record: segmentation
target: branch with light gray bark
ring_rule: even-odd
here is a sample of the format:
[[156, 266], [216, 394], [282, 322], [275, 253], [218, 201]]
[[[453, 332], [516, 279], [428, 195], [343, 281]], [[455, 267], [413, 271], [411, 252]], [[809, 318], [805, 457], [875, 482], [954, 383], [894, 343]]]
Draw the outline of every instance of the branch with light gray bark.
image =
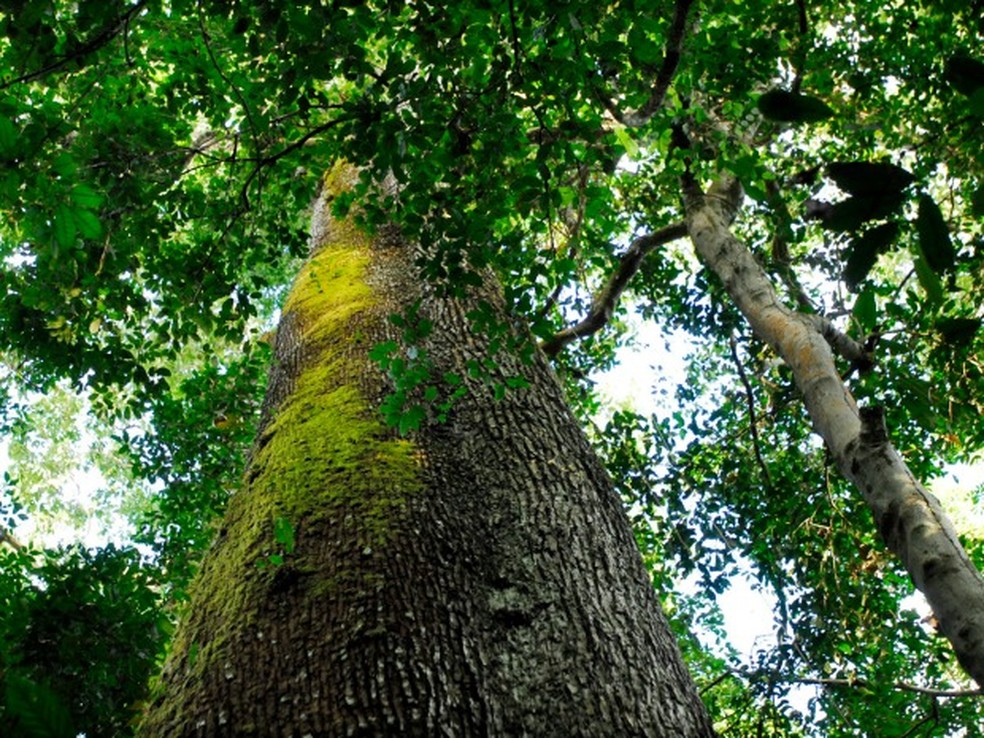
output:
[[889, 439], [880, 407], [860, 410], [838, 373], [831, 344], [842, 352], [853, 353], [858, 347], [840, 339], [821, 319], [791, 310], [781, 302], [767, 274], [748, 248], [731, 233], [730, 225], [744, 196], [735, 177], [725, 174], [706, 193], [690, 178], [684, 179], [684, 202], [689, 233], [700, 260], [717, 275], [757, 336], [772, 347], [791, 369], [817, 433], [821, 436], [841, 472], [861, 491], [886, 545], [899, 557], [917, 588], [924, 594], [936, 617], [941, 634], [949, 640], [961, 665], [979, 685], [984, 686], [984, 578], [972, 563], [937, 499], [917, 481]]
[[7, 530], [6, 528], [0, 527], [0, 545], [5, 544], [18, 551], [24, 550], [24, 545]]

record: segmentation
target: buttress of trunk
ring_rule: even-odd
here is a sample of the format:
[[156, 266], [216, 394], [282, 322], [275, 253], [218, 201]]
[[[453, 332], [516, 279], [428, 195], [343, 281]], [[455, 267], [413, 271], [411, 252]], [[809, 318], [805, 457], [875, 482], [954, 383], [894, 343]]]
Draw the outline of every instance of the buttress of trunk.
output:
[[[473, 331], [466, 313], [482, 300], [503, 311], [496, 285], [488, 284], [465, 302], [431, 294], [415, 275], [411, 250], [391, 232], [371, 240], [349, 222], [331, 221], [324, 205], [352, 173], [336, 167], [319, 202], [313, 229], [313, 255], [300, 273], [283, 310], [265, 415], [243, 486], [231, 501], [214, 546], [208, 551], [158, 687], [141, 727], [141, 736], [468, 736], [706, 736], [714, 734], [649, 583], [619, 499], [564, 401], [561, 390], [541, 355], [528, 365], [502, 353], [495, 357], [503, 376], [523, 375], [531, 385], [495, 401], [488, 385], [474, 381], [443, 423], [429, 423], [404, 440], [385, 427], [376, 408], [391, 388], [368, 353], [376, 344], [397, 337], [388, 316], [421, 299], [420, 313], [435, 324], [424, 346], [439, 377], [449, 372], [467, 378], [469, 361], [488, 358], [487, 339]], [[297, 540], [291, 551], [273, 534], [287, 520]], [[283, 564], [269, 564], [269, 555], [280, 552]]]

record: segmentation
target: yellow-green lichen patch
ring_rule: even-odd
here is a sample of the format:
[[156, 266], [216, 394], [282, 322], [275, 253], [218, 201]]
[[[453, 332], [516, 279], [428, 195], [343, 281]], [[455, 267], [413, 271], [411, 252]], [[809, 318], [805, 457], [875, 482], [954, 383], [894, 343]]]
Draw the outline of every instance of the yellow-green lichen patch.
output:
[[325, 338], [337, 331], [347, 329], [356, 314], [368, 308], [373, 302], [372, 290], [366, 283], [364, 277], [368, 262], [365, 242], [358, 242], [351, 248], [324, 248], [310, 258], [300, 272], [284, 306], [284, 314], [293, 313], [300, 317], [305, 342]]
[[366, 281], [371, 251], [363, 236], [357, 242], [322, 248], [303, 268], [284, 307], [299, 332], [301, 367], [257, 448], [248, 473], [249, 483], [230, 501], [222, 533], [194, 588], [192, 620], [199, 620], [198, 627], [185, 629], [183, 643], [175, 643], [175, 654], [187, 653], [195, 633], [207, 635], [191, 671], [218, 668], [233, 632], [251, 628], [277, 568], [258, 569], [255, 563], [278, 548], [273, 534], [275, 521], [282, 516], [297, 530], [297, 547], [284, 564], [313, 577], [312, 588], [321, 594], [328, 583], [356, 582], [359, 572], [324, 572], [308, 534], [338, 536], [345, 546], [381, 550], [402, 525], [408, 496], [422, 487], [419, 453], [412, 442], [394, 436], [361, 388], [377, 386], [382, 379], [368, 375], [376, 370], [366, 355], [388, 314]]
[[270, 429], [270, 440], [253, 462], [262, 470], [252, 484], [252, 490], [273, 500], [280, 514], [292, 519], [311, 521], [336, 517], [343, 507], [346, 519], [355, 525], [362, 544], [376, 547], [385, 541], [388, 526], [403, 507], [407, 493], [419, 487], [419, 467], [416, 451], [411, 442], [393, 437], [352, 385], [330, 386], [334, 368], [317, 366], [305, 371], [294, 392], [281, 409]]
[[386, 320], [383, 311], [369, 311], [377, 301], [365, 279], [369, 259], [368, 246], [363, 235], [357, 243], [322, 248], [299, 275], [284, 311], [296, 314], [307, 356], [291, 393], [264, 434], [268, 440], [253, 461], [253, 492], [274, 500], [278, 515], [311, 521], [334, 516], [344, 506], [347, 519], [354, 521], [366, 545], [379, 545], [395, 512], [403, 507], [406, 492], [419, 487], [419, 465], [414, 444], [396, 437], [384, 426], [377, 409], [368, 405], [355, 381], [374, 368], [365, 357], [368, 345], [352, 350], [366, 322]]

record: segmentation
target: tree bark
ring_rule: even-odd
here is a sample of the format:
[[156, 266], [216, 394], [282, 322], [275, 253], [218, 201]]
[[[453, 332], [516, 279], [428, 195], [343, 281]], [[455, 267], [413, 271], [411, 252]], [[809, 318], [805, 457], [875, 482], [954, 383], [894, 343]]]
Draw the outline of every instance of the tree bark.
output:
[[[392, 387], [368, 354], [373, 347], [401, 335], [387, 317], [419, 301], [419, 313], [435, 326], [417, 350], [426, 352], [437, 376], [460, 375], [490, 358], [488, 338], [475, 331], [468, 312], [486, 304], [502, 319], [503, 304], [492, 279], [467, 299], [452, 299], [429, 290], [415, 274], [413, 250], [390, 229], [371, 239], [351, 223], [328, 218], [326, 204], [353, 174], [336, 167], [319, 201], [313, 227], [313, 254], [294, 284], [279, 327], [265, 413], [243, 487], [231, 501], [215, 543], [206, 556], [140, 736], [233, 736], [709, 736], [714, 734], [647, 577], [618, 497], [563, 399], [562, 391], [541, 353], [526, 363], [501, 351], [492, 374], [525, 377], [530, 386], [495, 400], [490, 383], [467, 379], [468, 393], [454, 404], [445, 422], [428, 422], [404, 440], [382, 423], [377, 407]], [[286, 520], [294, 534], [293, 546], [273, 532]], [[284, 562], [269, 565], [269, 555], [279, 550]]]
[[937, 501], [915, 478], [889, 440], [880, 408], [859, 409], [839, 376], [822, 321], [789, 309], [781, 303], [766, 274], [752, 254], [729, 230], [743, 195], [738, 180], [729, 174], [716, 181], [705, 195], [693, 182], [685, 184], [685, 202], [689, 232], [700, 259], [718, 276], [757, 336], [777, 351], [790, 368], [817, 432], [824, 440], [840, 471], [862, 492], [886, 545], [900, 558], [916, 587], [924, 594], [938, 620], [941, 633], [950, 640], [961, 666], [984, 688], [984, 579], [966, 554], [953, 527]]

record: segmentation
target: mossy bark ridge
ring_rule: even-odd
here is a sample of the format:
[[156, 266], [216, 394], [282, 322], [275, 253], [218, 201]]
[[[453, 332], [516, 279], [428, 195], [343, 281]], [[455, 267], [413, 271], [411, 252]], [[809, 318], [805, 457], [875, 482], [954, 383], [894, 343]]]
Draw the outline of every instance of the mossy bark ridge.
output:
[[[488, 357], [487, 339], [474, 331], [467, 313], [482, 301], [501, 311], [502, 301], [492, 279], [466, 299], [452, 299], [427, 288], [415, 274], [413, 250], [391, 231], [371, 238], [349, 221], [332, 220], [327, 203], [355, 174], [345, 167], [333, 169], [314, 215], [313, 250], [284, 307], [264, 417], [242, 489], [232, 499], [216, 541], [205, 560], [164, 672], [160, 696], [148, 709], [141, 736], [279, 735], [707, 736], [713, 734], [643, 567], [620, 501], [572, 415], [542, 354], [527, 362], [500, 352], [495, 359], [502, 376], [524, 376], [530, 386], [497, 400], [489, 383], [471, 380], [445, 422], [428, 422], [404, 439], [384, 425], [377, 407], [391, 386], [368, 354], [374, 345], [399, 337], [388, 317], [415, 303], [435, 327], [424, 343], [437, 375], [467, 376], [469, 361]], [[274, 524], [279, 518], [291, 521], [296, 543], [279, 566], [255, 566], [276, 547]]]

